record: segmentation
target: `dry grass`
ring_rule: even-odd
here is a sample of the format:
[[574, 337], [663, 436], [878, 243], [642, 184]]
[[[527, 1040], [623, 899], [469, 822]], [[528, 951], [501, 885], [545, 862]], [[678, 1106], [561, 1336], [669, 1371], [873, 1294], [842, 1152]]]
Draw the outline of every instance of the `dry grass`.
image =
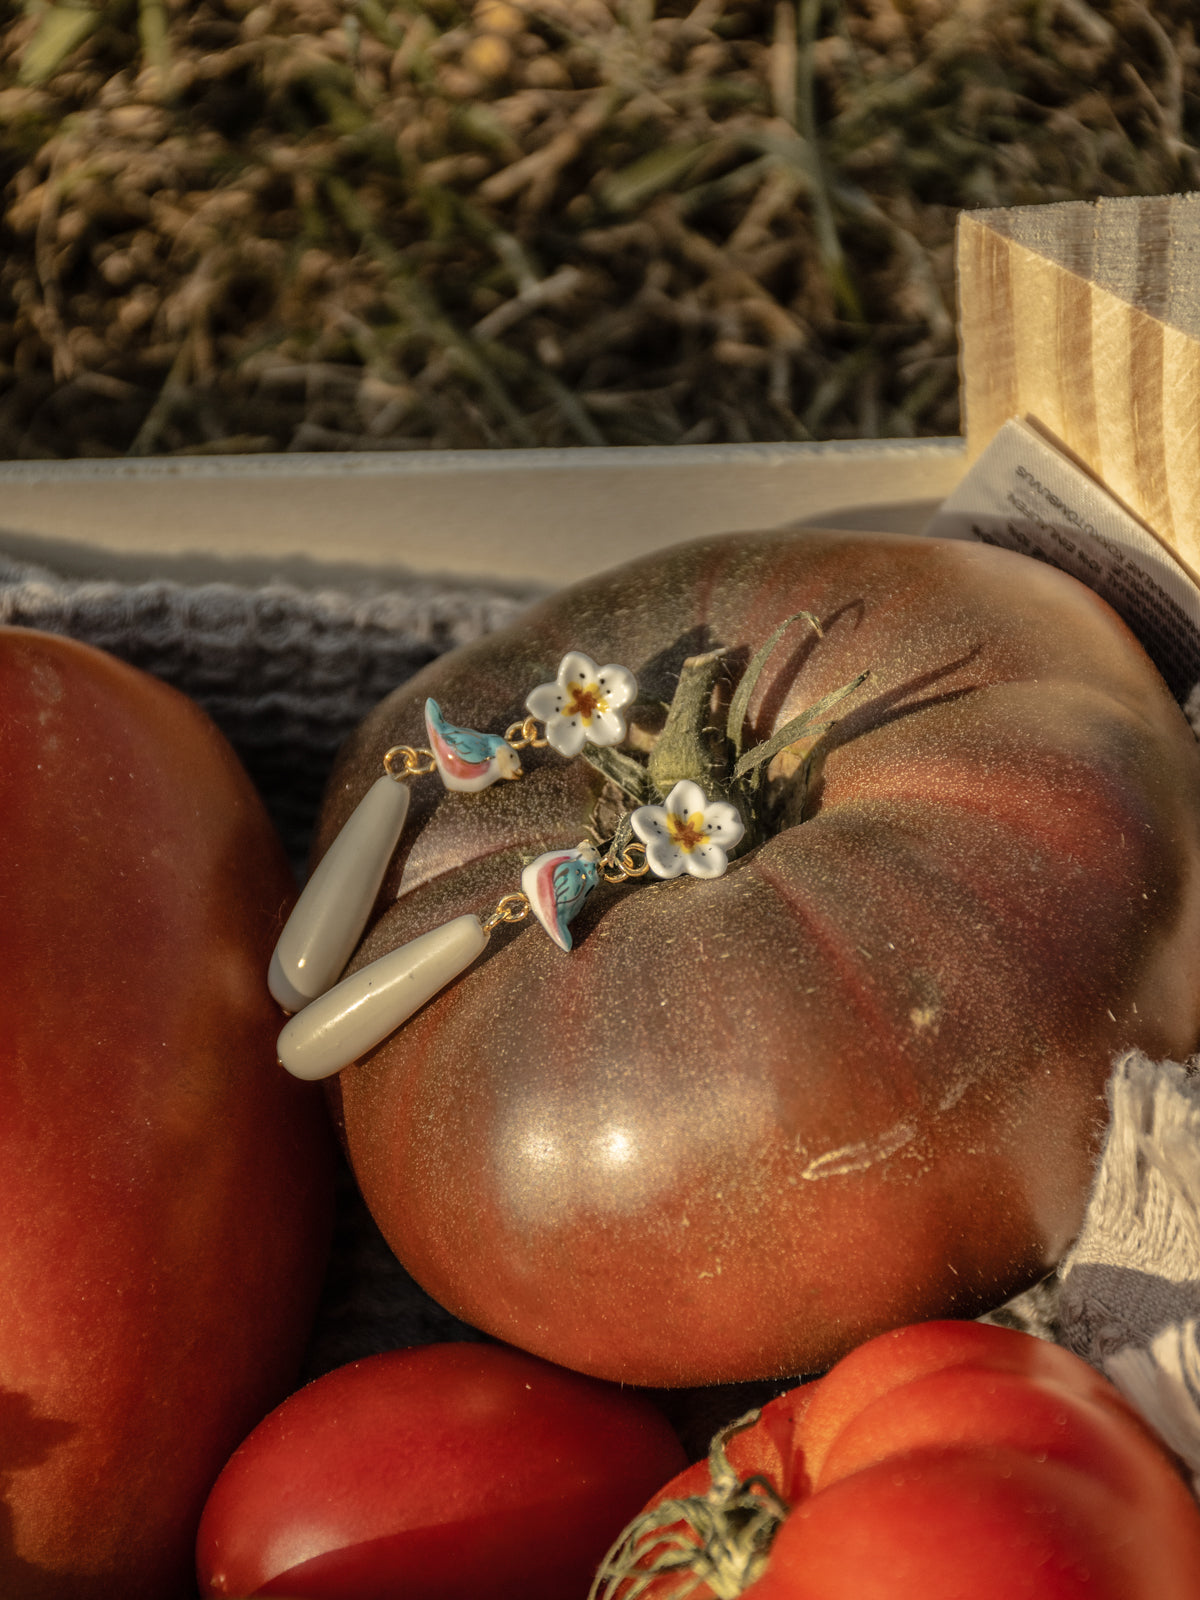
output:
[[30, 0], [6, 11], [0, 45], [4, 213], [0, 286], [0, 456], [39, 457], [207, 451], [673, 443], [955, 433], [958, 427], [951, 238], [958, 209], [1200, 187], [1200, 64], [1190, 4], [1112, 0], [529, 0], [91, 0]]

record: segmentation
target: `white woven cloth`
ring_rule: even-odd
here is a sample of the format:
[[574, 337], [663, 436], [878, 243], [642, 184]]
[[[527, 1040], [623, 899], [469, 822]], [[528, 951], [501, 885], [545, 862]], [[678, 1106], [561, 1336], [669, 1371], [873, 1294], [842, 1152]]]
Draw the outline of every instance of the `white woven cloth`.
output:
[[1058, 1269], [1057, 1339], [1114, 1381], [1192, 1472], [1194, 1485], [1200, 1490], [1200, 1079], [1196, 1064], [1155, 1063], [1137, 1051], [1118, 1059], [1108, 1086], [1110, 1121], [1082, 1231]]

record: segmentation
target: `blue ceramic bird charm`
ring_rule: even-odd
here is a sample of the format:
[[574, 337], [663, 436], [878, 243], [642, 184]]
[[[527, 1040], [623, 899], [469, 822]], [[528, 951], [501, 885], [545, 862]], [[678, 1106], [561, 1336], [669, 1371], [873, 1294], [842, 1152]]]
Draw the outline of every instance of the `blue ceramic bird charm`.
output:
[[475, 792], [486, 788], [500, 779], [515, 779], [523, 775], [519, 755], [502, 737], [456, 726], [446, 720], [437, 703], [431, 698], [426, 700], [425, 717], [430, 746], [443, 784], [447, 789], [465, 792]]
[[551, 851], [536, 858], [522, 872], [521, 887], [535, 916], [552, 939], [565, 951], [572, 949], [572, 937], [568, 926], [581, 907], [586, 896], [599, 882], [599, 855], [594, 845], [585, 843], [573, 849]]

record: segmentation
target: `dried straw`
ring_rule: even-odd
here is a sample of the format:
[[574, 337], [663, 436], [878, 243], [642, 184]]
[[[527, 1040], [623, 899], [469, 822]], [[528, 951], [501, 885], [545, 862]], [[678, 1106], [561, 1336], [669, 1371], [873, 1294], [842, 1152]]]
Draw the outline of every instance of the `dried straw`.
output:
[[959, 209], [1196, 187], [1198, 54], [1190, 5], [1068, 0], [494, 0], [156, 0], [69, 17], [57, 3], [9, 13], [0, 35], [4, 239], [0, 259], [0, 453], [17, 458], [209, 451], [669, 443], [955, 433], [958, 425], [952, 277], [952, 224]]

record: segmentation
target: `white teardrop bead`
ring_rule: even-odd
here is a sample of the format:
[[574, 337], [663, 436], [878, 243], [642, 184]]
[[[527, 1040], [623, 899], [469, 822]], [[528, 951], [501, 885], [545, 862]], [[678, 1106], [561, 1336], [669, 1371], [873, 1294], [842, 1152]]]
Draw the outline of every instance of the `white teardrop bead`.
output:
[[341, 1070], [391, 1034], [416, 1011], [471, 964], [487, 944], [488, 936], [476, 914], [465, 914], [392, 951], [344, 979], [293, 1016], [279, 1035], [277, 1052], [280, 1063], [296, 1077], [308, 1080], [322, 1079]]
[[409, 804], [409, 786], [384, 775], [365, 794], [311, 875], [282, 931], [269, 965], [268, 986], [272, 995], [287, 1012], [298, 1012], [337, 981], [357, 945], [402, 830]]

